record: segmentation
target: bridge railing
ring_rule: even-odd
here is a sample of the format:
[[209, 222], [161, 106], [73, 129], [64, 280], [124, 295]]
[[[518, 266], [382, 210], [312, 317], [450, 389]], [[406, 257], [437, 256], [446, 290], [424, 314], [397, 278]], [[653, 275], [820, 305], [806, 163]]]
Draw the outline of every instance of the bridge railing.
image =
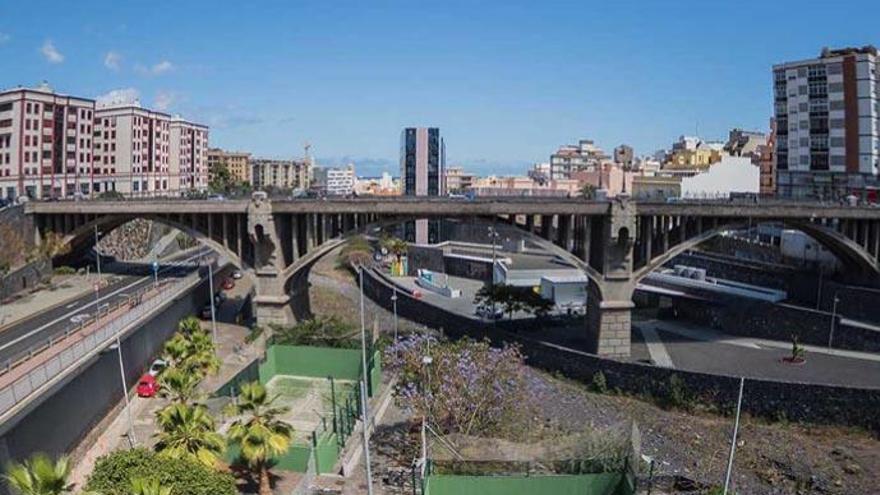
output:
[[5, 413], [84, 357], [107, 345], [134, 323], [151, 314], [158, 308], [187, 291], [200, 280], [200, 271], [198, 270], [181, 279], [168, 281], [142, 289], [127, 300], [110, 305], [101, 306], [94, 317], [31, 347], [6, 363], [0, 371], [0, 415]]

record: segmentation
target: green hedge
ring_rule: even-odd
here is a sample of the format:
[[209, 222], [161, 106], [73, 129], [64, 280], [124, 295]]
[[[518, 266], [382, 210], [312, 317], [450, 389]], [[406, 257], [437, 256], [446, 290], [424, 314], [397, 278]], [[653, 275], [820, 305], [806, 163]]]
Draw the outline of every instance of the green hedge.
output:
[[546, 494], [563, 495], [630, 495], [634, 493], [624, 486], [623, 477], [619, 472], [589, 475], [535, 476], [478, 476], [432, 475], [426, 480], [425, 495], [542, 495]]
[[128, 495], [130, 491], [130, 480], [134, 478], [156, 479], [166, 485], [174, 487], [174, 494], [199, 495], [238, 495], [233, 475], [213, 470], [193, 461], [166, 458], [144, 448], [137, 448], [130, 450], [117, 451], [100, 458], [86, 484], [85, 489], [105, 495]]

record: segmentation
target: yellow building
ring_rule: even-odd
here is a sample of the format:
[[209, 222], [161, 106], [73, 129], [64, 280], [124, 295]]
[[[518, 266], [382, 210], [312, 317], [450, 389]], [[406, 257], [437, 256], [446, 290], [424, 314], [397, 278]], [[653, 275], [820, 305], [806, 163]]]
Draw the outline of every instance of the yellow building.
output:
[[696, 149], [681, 149], [673, 151], [667, 158], [667, 160], [663, 167], [665, 169], [707, 169], [713, 164], [721, 161], [723, 150], [719, 150], [706, 147], [701, 147]]
[[214, 172], [218, 166], [225, 165], [232, 179], [239, 183], [251, 184], [252, 180], [252, 175], [250, 165], [250, 154], [243, 152], [228, 152], [221, 149], [214, 148], [208, 150], [208, 157], [209, 180], [213, 180], [213, 176]]

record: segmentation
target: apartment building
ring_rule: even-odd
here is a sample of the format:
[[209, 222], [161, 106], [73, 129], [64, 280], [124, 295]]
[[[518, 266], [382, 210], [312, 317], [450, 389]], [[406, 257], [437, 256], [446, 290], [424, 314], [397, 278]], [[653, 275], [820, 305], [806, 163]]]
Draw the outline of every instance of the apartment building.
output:
[[90, 195], [93, 170], [92, 141], [95, 107], [95, 100], [57, 94], [45, 83], [36, 88], [18, 88], [0, 91], [0, 197], [14, 199], [23, 196], [35, 199], [73, 197], [77, 192]]
[[170, 122], [170, 158], [172, 166], [171, 181], [171, 189], [182, 194], [187, 191], [206, 191], [208, 184], [208, 165], [207, 161], [208, 143], [208, 127], [203, 125], [187, 121], [179, 117], [173, 117]]
[[227, 151], [217, 148], [212, 148], [208, 150], [207, 158], [209, 181], [213, 180], [214, 174], [218, 167], [224, 166], [232, 179], [238, 183], [245, 184], [251, 184], [253, 176], [250, 166], [250, 161], [251, 157], [250, 153], [242, 152]]
[[743, 130], [739, 128], [735, 128], [729, 131], [728, 140], [723, 149], [729, 154], [733, 156], [746, 156], [750, 157], [758, 153], [758, 148], [767, 143], [767, 136], [763, 132]]
[[253, 179], [253, 187], [258, 190], [274, 189], [285, 190], [306, 190], [311, 186], [310, 179], [312, 175], [310, 160], [287, 160], [265, 159], [253, 159], [250, 163]]
[[777, 194], [784, 197], [811, 198], [837, 198], [852, 194], [863, 195], [878, 187], [878, 169], [880, 162], [880, 68], [877, 48], [868, 46], [860, 48], [823, 49], [817, 58], [773, 65], [774, 111], [776, 122], [776, 154]]
[[596, 170], [600, 164], [611, 159], [601, 148], [596, 146], [593, 140], [581, 139], [577, 145], [566, 145], [562, 146], [554, 153], [550, 156], [550, 179], [556, 180], [563, 179], [571, 179], [572, 172]]
[[337, 168], [327, 167], [319, 167], [314, 169], [314, 188], [321, 194], [333, 196], [346, 196], [351, 195], [354, 190], [357, 180], [355, 173], [354, 165], [349, 165], [346, 167]]
[[445, 190], [451, 193], [462, 193], [472, 188], [477, 177], [473, 174], [464, 171], [463, 167], [457, 166], [453, 167], [449, 167], [446, 171], [445, 178]]
[[171, 143], [170, 132], [171, 115], [143, 108], [136, 102], [98, 106], [95, 116], [93, 193], [115, 191], [129, 197], [177, 195], [178, 188], [172, 188], [172, 176], [176, 171], [170, 158]]

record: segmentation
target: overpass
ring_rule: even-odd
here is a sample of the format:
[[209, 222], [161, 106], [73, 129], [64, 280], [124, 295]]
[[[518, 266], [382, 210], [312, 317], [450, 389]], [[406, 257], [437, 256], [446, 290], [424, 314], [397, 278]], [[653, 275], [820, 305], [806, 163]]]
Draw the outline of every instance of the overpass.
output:
[[448, 218], [510, 222], [534, 234], [535, 241], [583, 270], [589, 278], [587, 329], [593, 352], [604, 355], [628, 356], [630, 347], [630, 315], [633, 291], [643, 277], [680, 253], [721, 233], [759, 222], [778, 222], [806, 232], [837, 255], [856, 275], [873, 284], [880, 280], [880, 208], [831, 204], [785, 202], [723, 201], [642, 202], [623, 198], [610, 201], [585, 201], [580, 199], [490, 198], [471, 200], [441, 198], [385, 197], [378, 198], [269, 200], [265, 199], [218, 201], [161, 199], [128, 201], [30, 202], [24, 211], [32, 217], [36, 237], [51, 232], [61, 233], [74, 250], [84, 249], [94, 243], [94, 228], [106, 232], [134, 218], [146, 218], [178, 228], [228, 257], [255, 281], [257, 320], [263, 322], [288, 322], [292, 319], [289, 281], [298, 270], [338, 242], [340, 237], [372, 226], [420, 218]]

